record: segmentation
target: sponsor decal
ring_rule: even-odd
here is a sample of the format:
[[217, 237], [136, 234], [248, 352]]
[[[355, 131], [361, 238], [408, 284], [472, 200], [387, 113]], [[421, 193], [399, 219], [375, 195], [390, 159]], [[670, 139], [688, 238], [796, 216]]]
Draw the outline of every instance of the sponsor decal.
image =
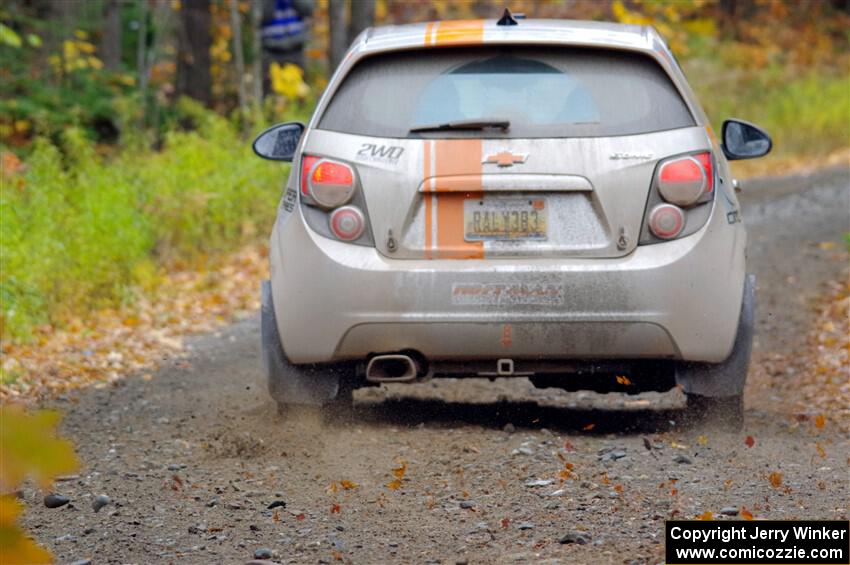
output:
[[355, 158], [360, 161], [366, 161], [394, 165], [398, 164], [400, 158], [404, 152], [404, 148], [400, 146], [384, 145], [379, 145], [372, 143], [364, 143], [358, 151]]
[[534, 305], [555, 306], [564, 304], [564, 290], [562, 285], [556, 284], [467, 283], [455, 283], [452, 287], [452, 304], [460, 306], [465, 305]]

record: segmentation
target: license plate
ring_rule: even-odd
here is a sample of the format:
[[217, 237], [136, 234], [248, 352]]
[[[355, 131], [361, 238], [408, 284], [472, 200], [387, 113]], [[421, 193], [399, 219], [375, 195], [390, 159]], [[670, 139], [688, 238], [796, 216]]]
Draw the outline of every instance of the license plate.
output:
[[508, 199], [496, 198], [468, 199], [464, 201], [464, 217], [465, 241], [502, 241], [543, 240], [547, 239], [547, 211], [545, 198]]

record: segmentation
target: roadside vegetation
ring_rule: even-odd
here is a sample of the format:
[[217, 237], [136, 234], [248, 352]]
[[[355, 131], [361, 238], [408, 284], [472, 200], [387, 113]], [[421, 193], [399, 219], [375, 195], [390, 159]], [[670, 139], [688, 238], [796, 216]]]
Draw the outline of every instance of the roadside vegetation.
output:
[[252, 157], [250, 146], [227, 120], [184, 99], [182, 113], [194, 121], [193, 131], [168, 131], [157, 151], [144, 146], [124, 147], [114, 155], [102, 157], [80, 128], [68, 128], [60, 134], [58, 144], [41, 137], [35, 141], [24, 163], [7, 153], [4, 164], [2, 206], [3, 275], [2, 284], [4, 307], [2, 318], [4, 335], [27, 339], [36, 327], [71, 319], [81, 313], [121, 304], [133, 298], [128, 289], [136, 284], [154, 290], [162, 273], [161, 268], [197, 263], [257, 241], [273, 220], [286, 167], [270, 165]]

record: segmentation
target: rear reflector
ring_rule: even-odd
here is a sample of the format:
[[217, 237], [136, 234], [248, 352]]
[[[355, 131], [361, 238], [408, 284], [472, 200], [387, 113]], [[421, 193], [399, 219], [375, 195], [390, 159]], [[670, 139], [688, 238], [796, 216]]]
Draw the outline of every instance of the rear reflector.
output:
[[[681, 206], [688, 206], [697, 202], [709, 185], [707, 172], [703, 165], [698, 158], [704, 155], [708, 157], [708, 153], [686, 157], [666, 162], [662, 165], [659, 171], [658, 188], [663, 200]], [[708, 159], [708, 171], [710, 174], [710, 159]]]
[[354, 192], [355, 187], [353, 170], [348, 165], [330, 160], [323, 159], [313, 166], [307, 178], [307, 186], [309, 195], [319, 204], [325, 207], [331, 208], [339, 206], [349, 201]]
[[352, 205], [337, 209], [330, 216], [329, 223], [331, 232], [339, 239], [345, 241], [352, 241], [357, 239], [363, 234], [365, 227], [365, 219], [362, 212], [357, 208]]
[[676, 206], [669, 204], [659, 204], [650, 212], [649, 221], [649, 227], [652, 233], [657, 237], [663, 239], [671, 239], [677, 237], [684, 228], [685, 220], [683, 211]]

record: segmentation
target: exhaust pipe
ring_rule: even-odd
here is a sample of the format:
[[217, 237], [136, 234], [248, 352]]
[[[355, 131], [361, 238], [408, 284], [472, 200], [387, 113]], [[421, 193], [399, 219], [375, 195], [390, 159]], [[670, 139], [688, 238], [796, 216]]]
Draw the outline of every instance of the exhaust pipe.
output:
[[372, 358], [369, 362], [366, 369], [366, 380], [370, 382], [379, 383], [404, 382], [409, 382], [414, 380], [421, 374], [421, 369], [418, 363], [414, 359], [407, 355], [401, 354], [388, 354], [386, 355], [378, 355]]

